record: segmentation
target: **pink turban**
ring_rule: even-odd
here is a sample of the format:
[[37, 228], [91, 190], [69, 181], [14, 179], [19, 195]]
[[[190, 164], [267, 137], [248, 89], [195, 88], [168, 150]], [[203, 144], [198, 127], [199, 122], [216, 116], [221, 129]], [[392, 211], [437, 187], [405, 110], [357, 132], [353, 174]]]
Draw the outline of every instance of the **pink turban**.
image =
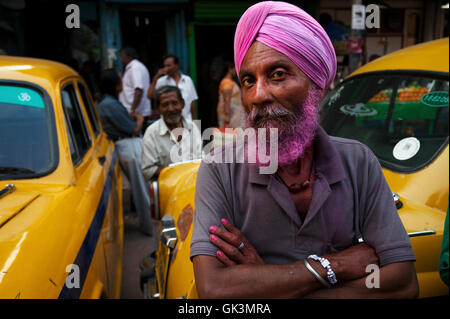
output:
[[252, 43], [256, 40], [285, 55], [304, 73], [316, 84], [323, 89], [327, 88], [334, 79], [336, 71], [336, 54], [329, 38], [325, 31], [317, 21], [297, 6], [283, 2], [268, 1], [258, 3], [247, 9], [240, 19], [236, 29], [234, 44], [234, 57], [237, 74], [239, 74], [242, 62]]

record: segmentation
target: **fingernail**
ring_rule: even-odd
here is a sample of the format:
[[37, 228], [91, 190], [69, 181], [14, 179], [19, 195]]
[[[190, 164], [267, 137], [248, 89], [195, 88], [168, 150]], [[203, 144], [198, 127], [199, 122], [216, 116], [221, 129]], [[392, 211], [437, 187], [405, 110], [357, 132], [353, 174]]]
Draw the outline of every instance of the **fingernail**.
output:
[[217, 228], [214, 224], [213, 226], [210, 226], [209, 231], [211, 232], [215, 232]]
[[212, 241], [216, 241], [218, 239], [217, 236], [214, 235], [210, 235], [210, 238]]
[[223, 253], [219, 250], [218, 252], [217, 250], [217, 255], [220, 257], [222, 257]]
[[222, 224], [226, 224], [229, 222], [225, 219], [221, 219]]

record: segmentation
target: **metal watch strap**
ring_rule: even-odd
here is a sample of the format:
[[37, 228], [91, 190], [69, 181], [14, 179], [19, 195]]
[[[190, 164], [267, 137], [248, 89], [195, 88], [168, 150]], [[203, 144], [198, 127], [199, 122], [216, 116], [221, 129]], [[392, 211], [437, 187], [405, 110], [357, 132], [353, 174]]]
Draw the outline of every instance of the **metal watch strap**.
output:
[[314, 269], [305, 258], [304, 260], [303, 260], [306, 267], [314, 276], [318, 281], [322, 283], [325, 287], [329, 288], [332, 286], [322, 278]]
[[331, 285], [335, 285], [337, 283], [337, 279], [335, 274], [331, 267], [331, 264], [328, 259], [315, 255], [311, 255], [307, 257], [307, 259], [310, 258], [314, 260], [319, 261], [323, 268], [325, 268], [327, 271], [327, 276], [328, 280]]

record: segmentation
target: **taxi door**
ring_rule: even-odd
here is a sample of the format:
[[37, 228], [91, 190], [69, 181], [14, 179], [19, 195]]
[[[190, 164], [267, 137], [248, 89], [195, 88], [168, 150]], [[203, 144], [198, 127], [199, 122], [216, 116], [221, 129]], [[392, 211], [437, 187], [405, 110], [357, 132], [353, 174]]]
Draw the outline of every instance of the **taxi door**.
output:
[[[118, 164], [113, 144], [108, 141], [101, 129], [95, 109], [89, 103], [90, 97], [85, 86], [78, 77], [73, 77], [64, 81], [61, 85], [61, 96], [64, 112], [71, 157], [74, 168], [74, 175], [73, 190], [67, 201], [67, 221], [70, 225], [72, 238], [68, 241], [67, 247], [70, 252], [71, 262], [77, 269], [79, 276], [80, 287], [75, 289], [65, 285], [60, 294], [59, 298], [85, 298], [118, 297], [119, 289], [116, 282], [108, 280], [107, 261], [104, 246], [105, 241], [114, 227], [111, 222], [113, 218], [107, 214], [112, 210], [119, 210], [121, 215], [121, 206], [118, 201], [121, 196], [117, 190]], [[121, 261], [121, 251], [119, 255]], [[116, 267], [111, 267], [117, 271]]]

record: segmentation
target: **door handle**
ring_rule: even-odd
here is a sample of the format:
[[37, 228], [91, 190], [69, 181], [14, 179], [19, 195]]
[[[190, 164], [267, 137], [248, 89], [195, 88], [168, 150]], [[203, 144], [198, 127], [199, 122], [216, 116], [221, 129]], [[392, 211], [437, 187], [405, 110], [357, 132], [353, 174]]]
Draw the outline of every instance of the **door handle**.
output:
[[106, 160], [106, 157], [104, 156], [100, 156], [99, 155], [98, 160], [101, 165], [105, 165], [104, 164]]

